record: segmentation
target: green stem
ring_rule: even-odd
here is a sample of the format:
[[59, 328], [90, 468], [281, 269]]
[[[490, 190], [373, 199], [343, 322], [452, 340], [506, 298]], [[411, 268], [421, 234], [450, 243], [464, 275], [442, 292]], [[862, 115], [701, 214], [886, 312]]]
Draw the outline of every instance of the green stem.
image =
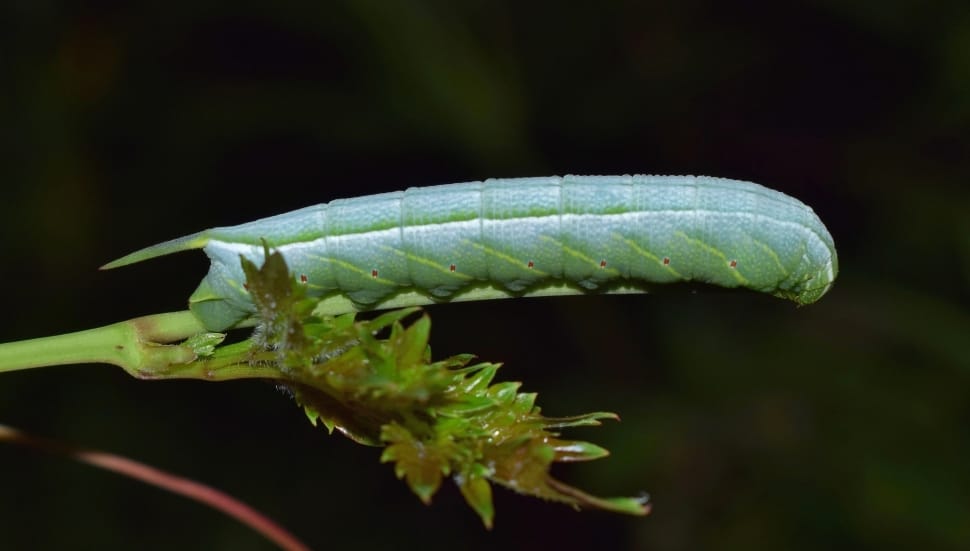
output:
[[265, 379], [287, 379], [286, 375], [275, 367], [277, 358], [276, 353], [268, 351], [253, 353], [251, 341], [248, 340], [218, 348], [212, 356], [180, 365], [171, 365], [166, 369], [146, 374], [135, 375], [145, 379], [197, 379], [216, 382], [229, 380], [258, 378]]
[[107, 363], [119, 366], [130, 372], [139, 369], [149, 369], [160, 364], [187, 363], [195, 358], [194, 352], [183, 346], [166, 346], [162, 344], [183, 339], [205, 330], [189, 311], [146, 316], [93, 329], [60, 335], [2, 344], [0, 348], [0, 372], [56, 365], [87, 363]]
[[251, 361], [262, 359], [252, 356], [249, 341], [220, 348], [211, 357], [198, 359], [196, 350], [188, 343], [170, 344], [206, 332], [204, 328], [191, 312], [183, 311], [145, 316], [93, 329], [60, 335], [0, 344], [0, 373], [46, 366], [93, 363], [105, 363], [119, 366], [133, 376], [142, 379], [182, 379], [187, 378], [217, 381], [245, 378], [281, 378], [282, 374], [267, 362]]

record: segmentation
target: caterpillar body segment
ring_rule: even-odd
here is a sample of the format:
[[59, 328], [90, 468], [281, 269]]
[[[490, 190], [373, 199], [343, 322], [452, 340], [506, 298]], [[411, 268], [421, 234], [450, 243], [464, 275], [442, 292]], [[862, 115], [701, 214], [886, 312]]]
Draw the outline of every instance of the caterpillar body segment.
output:
[[631, 176], [576, 176], [502, 179], [414, 188], [403, 191], [334, 201], [232, 227], [215, 228], [138, 251], [104, 266], [112, 268], [182, 250], [202, 247], [211, 260], [210, 271], [190, 299], [190, 307], [209, 330], [221, 330], [239, 323], [254, 311], [240, 263], [240, 255], [261, 264], [265, 243], [282, 253], [292, 273], [308, 285], [311, 294], [332, 297], [331, 312], [406, 306], [444, 300], [472, 300], [527, 295], [633, 292], [653, 284], [693, 281], [765, 292], [803, 304], [812, 303], [828, 291], [839, 270], [832, 237], [811, 208], [785, 194], [748, 182], [702, 176]]

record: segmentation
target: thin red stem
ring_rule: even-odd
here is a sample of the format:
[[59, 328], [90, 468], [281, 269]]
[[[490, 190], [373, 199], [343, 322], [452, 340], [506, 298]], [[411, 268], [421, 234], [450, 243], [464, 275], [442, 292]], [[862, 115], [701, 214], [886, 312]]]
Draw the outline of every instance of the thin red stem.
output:
[[274, 521], [237, 499], [219, 490], [192, 480], [167, 473], [145, 464], [114, 454], [70, 446], [47, 439], [32, 436], [0, 424], [0, 441], [4, 440], [48, 452], [69, 456], [79, 461], [133, 478], [202, 503], [222, 512], [263, 535], [286, 551], [309, 551], [310, 548]]

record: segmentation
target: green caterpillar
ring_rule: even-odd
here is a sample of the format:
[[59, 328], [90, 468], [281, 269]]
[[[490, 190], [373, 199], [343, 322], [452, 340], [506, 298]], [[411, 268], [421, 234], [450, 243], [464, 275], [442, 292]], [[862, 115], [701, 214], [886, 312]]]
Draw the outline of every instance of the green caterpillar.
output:
[[757, 290], [807, 305], [826, 294], [837, 274], [837, 256], [830, 233], [810, 208], [794, 198], [753, 183], [711, 177], [638, 175], [634, 176], [576, 176], [503, 179], [414, 188], [404, 191], [334, 201], [236, 226], [211, 229], [137, 251], [102, 267], [113, 268], [182, 250], [204, 248], [212, 263], [208, 273], [190, 299], [190, 308], [209, 330], [222, 330], [240, 322], [255, 312], [240, 264], [240, 255], [261, 263], [265, 244], [282, 253], [292, 273], [308, 286], [313, 295], [331, 297], [330, 313], [431, 303], [439, 301], [497, 298], [522, 295], [642, 292], [645, 284], [693, 281]]

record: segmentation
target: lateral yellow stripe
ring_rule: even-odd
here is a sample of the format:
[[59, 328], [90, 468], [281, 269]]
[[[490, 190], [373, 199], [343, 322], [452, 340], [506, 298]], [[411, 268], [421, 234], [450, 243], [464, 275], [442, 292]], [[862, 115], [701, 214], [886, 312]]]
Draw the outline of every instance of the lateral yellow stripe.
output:
[[662, 260], [657, 256], [646, 250], [630, 239], [618, 234], [612, 234], [617, 238], [621, 240], [636, 252], [642, 256], [658, 263], [663, 268], [667, 270], [678, 278], [685, 279], [684, 277], [669, 264], [664, 264]]
[[776, 265], [786, 278], [790, 275], [789, 271], [783, 266], [778, 255], [774, 249], [773, 249], [765, 243], [749, 237], [752, 242], [762, 248], [773, 260]]
[[527, 265], [520, 259], [511, 256], [499, 251], [490, 248], [480, 243], [469, 241], [472, 246], [499, 259], [506, 261], [513, 265], [522, 269], [527, 270], [544, 277], [549, 275], [545, 272], [536, 268], [527, 268]]
[[723, 252], [716, 248], [696, 238], [692, 238], [682, 231], [678, 231], [674, 234], [682, 238], [690, 244], [693, 244], [712, 254], [721, 258], [724, 260], [724, 266], [740, 284], [747, 285], [748, 283], [747, 279], [740, 274], [738, 269], [729, 267], [729, 260]]
[[436, 270], [444, 274], [468, 281], [475, 279], [458, 271], [451, 271], [450, 266], [446, 267], [433, 260], [409, 252], [405, 252], [390, 246], [382, 245], [382, 248], [410, 260], [413, 260]]
[[608, 264], [605, 268], [600, 266], [600, 260], [596, 260], [588, 256], [577, 250], [567, 246], [563, 243], [548, 236], [542, 234], [541, 238], [546, 241], [556, 245], [561, 248], [562, 251], [572, 256], [588, 263], [593, 267], [611, 275], [620, 276], [620, 272], [614, 268], [610, 268]]
[[380, 277], [373, 277], [371, 272], [365, 269], [363, 269], [351, 263], [335, 258], [330, 258], [329, 261], [341, 267], [357, 273], [363, 278], [367, 280], [376, 282], [393, 287], [398, 287], [399, 283]]

